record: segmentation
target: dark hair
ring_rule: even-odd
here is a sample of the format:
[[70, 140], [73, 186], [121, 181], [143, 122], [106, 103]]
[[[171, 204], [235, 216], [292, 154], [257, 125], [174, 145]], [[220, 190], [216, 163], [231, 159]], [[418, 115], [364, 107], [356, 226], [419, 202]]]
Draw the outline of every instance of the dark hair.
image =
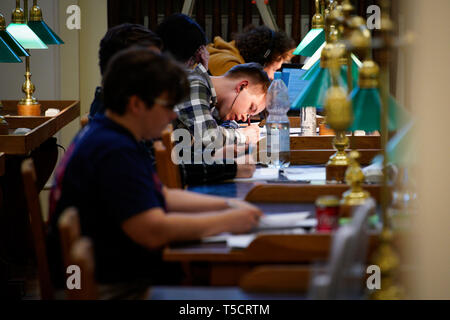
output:
[[295, 48], [295, 42], [291, 39], [283, 32], [274, 31], [265, 26], [261, 26], [255, 27], [251, 25], [244, 29], [243, 33], [238, 34], [235, 36], [236, 46], [246, 62], [257, 62], [264, 66], [268, 65], [282, 58], [287, 58], [288, 52]]
[[170, 106], [172, 107], [186, 97], [189, 92], [189, 84], [183, 68], [170, 58], [159, 54], [152, 51], [147, 48], [139, 47], [134, 47], [122, 51], [113, 57], [108, 65], [103, 78], [103, 97], [106, 109], [110, 110], [117, 114], [121, 115], [125, 114], [129, 98], [135, 95], [145, 102], [149, 108], [153, 106], [155, 99], [165, 92], [168, 92]]
[[144, 46], [142, 47], [150, 46], [154, 46], [161, 49], [162, 45], [161, 39], [153, 32], [144, 26], [136, 24], [125, 23], [109, 29], [103, 38], [100, 43], [99, 58], [99, 62], [101, 74], [103, 74], [110, 59], [117, 53], [134, 45]]
[[189, 17], [183, 14], [174, 14], [174, 15], [167, 17], [157, 28], [156, 32], [163, 42], [163, 51], [168, 52], [177, 60], [183, 63], [187, 62], [196, 52], [200, 47], [207, 44], [207, 39], [204, 30], [193, 20]]
[[240, 79], [245, 78], [249, 79], [252, 84], [257, 85], [261, 85], [264, 92], [268, 92], [267, 91], [271, 83], [271, 82], [267, 74], [261, 65], [257, 63], [248, 63], [244, 64], [237, 65], [230, 69], [224, 76], [229, 78]]

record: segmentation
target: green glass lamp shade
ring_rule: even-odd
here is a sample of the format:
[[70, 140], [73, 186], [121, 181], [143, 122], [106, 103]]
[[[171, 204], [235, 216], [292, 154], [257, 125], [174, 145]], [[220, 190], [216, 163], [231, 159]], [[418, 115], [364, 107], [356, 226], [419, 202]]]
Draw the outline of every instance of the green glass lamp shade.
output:
[[[354, 121], [350, 129], [351, 131], [362, 130], [368, 132], [380, 130], [381, 112], [381, 100], [379, 90], [375, 88], [363, 89], [356, 87], [351, 94], [352, 103], [353, 107]], [[395, 100], [392, 96], [389, 96], [388, 123], [388, 131], [394, 131], [401, 127], [409, 117], [405, 109], [397, 104]]]
[[296, 55], [311, 57], [320, 47], [325, 41], [325, 32], [323, 28], [319, 29], [311, 29], [308, 33], [303, 39], [293, 54]]
[[320, 68], [320, 60], [319, 60], [303, 75], [302, 80], [311, 80], [316, 73]]
[[22, 61], [8, 45], [0, 38], [0, 62], [3, 63], [18, 63], [22, 62]]
[[28, 27], [47, 45], [57, 45], [64, 44], [64, 42], [53, 32], [44, 21], [29, 21], [28, 23]]
[[414, 164], [416, 161], [417, 152], [414, 152], [411, 147], [412, 136], [415, 125], [414, 121], [410, 121], [410, 122], [400, 129], [396, 135], [390, 140], [386, 148], [388, 158], [388, 162], [391, 162], [395, 164], [410, 165]]
[[[319, 60], [303, 75], [302, 80], [311, 80], [314, 76], [316, 72], [320, 69], [320, 60]], [[353, 63], [352, 68], [352, 75], [353, 79], [358, 79], [359, 75], [359, 66], [355, 60], [353, 60], [352, 63]], [[345, 68], [347, 68], [346, 65]]]
[[14, 52], [17, 56], [22, 57], [28, 57], [29, 55], [27, 51], [20, 44], [7, 30], [0, 30], [0, 37]]
[[[291, 109], [298, 110], [301, 108], [314, 106], [315, 107], [322, 108], [324, 105], [327, 90], [332, 86], [331, 77], [329, 69], [325, 68], [321, 68], [319, 64], [319, 67], [316, 71], [308, 80], [310, 81], [303, 91], [299, 94], [294, 102], [291, 107]], [[347, 66], [341, 66], [341, 71], [339, 77], [339, 82], [346, 90], [347, 86]], [[358, 76], [358, 68], [352, 68], [353, 74], [353, 83], [356, 87]]]
[[[414, 121], [409, 121], [391, 138], [386, 147], [386, 151], [388, 162], [399, 165], [408, 166], [413, 165], [417, 161], [416, 159], [417, 153], [411, 148], [411, 144], [413, 132], [415, 125]], [[377, 163], [381, 164], [383, 161], [383, 155], [378, 155], [373, 159], [371, 163], [373, 164]]]
[[27, 24], [20, 24], [12, 23], [7, 27], [7, 31], [26, 49], [46, 49], [48, 48], [42, 40], [29, 28]]

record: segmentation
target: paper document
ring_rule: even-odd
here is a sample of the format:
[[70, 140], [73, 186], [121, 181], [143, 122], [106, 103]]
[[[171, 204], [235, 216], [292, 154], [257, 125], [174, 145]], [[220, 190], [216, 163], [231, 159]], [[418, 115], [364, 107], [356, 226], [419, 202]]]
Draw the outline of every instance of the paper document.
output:
[[236, 235], [230, 236], [227, 240], [227, 246], [231, 248], [235, 248], [242, 249], [247, 248], [256, 237], [258, 235], [254, 234], [250, 234], [246, 235]]
[[274, 180], [278, 180], [279, 178], [279, 169], [275, 168], [257, 168], [252, 178], [238, 178], [234, 179], [234, 181], [239, 182], [250, 182], [261, 181]]
[[287, 228], [294, 228], [298, 225], [302, 223], [310, 214], [310, 212], [302, 212], [298, 213], [283, 213], [267, 215], [261, 218], [258, 225], [257, 229], [260, 230], [266, 229]]
[[286, 168], [282, 173], [288, 180], [295, 181], [300, 181], [305, 180], [309, 181], [314, 180], [326, 180], [326, 168], [325, 168], [319, 167], [321, 168]]
[[[290, 136], [297, 136], [301, 134], [301, 128], [290, 128]], [[262, 128], [260, 128], [260, 140], [266, 137], [267, 137], [267, 129], [265, 126]]]

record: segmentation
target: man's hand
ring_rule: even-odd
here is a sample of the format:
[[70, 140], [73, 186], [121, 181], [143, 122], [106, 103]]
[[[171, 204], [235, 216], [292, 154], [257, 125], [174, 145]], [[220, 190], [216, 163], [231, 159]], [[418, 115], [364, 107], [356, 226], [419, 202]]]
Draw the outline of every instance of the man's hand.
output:
[[249, 144], [256, 144], [260, 139], [260, 128], [256, 125], [251, 125], [247, 127], [239, 129], [245, 136], [246, 134], [247, 139], [246, 143]]
[[253, 175], [256, 169], [256, 166], [253, 164], [237, 164], [237, 167], [236, 178], [249, 178], [253, 177]]
[[240, 234], [249, 232], [256, 227], [262, 214], [262, 213], [259, 209], [255, 207], [251, 207], [247, 208], [242, 207], [237, 209], [232, 210], [227, 216], [227, 221], [226, 223], [228, 231], [235, 234]]
[[229, 207], [232, 208], [243, 208], [260, 211], [260, 209], [249, 202], [234, 198], [232, 198], [227, 201]]

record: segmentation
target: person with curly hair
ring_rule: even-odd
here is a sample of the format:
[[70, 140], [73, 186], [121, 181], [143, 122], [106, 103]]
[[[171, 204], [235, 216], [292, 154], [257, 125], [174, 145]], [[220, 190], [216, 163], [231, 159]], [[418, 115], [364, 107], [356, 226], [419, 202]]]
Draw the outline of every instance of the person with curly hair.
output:
[[213, 40], [215, 41], [207, 46], [210, 55], [209, 66], [209, 70], [213, 76], [220, 76], [224, 74], [234, 66], [241, 64], [252, 62], [256, 62], [262, 65], [269, 76], [270, 80], [274, 78], [274, 74], [281, 66], [285, 61], [290, 60], [291, 53], [295, 48], [295, 43], [284, 32], [278, 31], [274, 31], [265, 26], [249, 26], [241, 33], [236, 35], [234, 41], [227, 42], [218, 36]]

